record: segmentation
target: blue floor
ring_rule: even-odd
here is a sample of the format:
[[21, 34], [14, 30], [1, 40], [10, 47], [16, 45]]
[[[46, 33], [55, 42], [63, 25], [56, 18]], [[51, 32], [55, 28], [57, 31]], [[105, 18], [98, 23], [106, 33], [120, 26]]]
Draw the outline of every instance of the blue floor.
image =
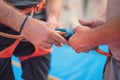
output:
[[[72, 50], [69, 46], [65, 45], [63, 47], [59, 48], [54, 46], [53, 49], [51, 59], [51, 68], [49, 74], [59, 78], [59, 79], [64, 80], [103, 80], [102, 77], [104, 64], [105, 64], [106, 57], [102, 55], [101, 55], [94, 51], [90, 51], [89, 53], [82, 53], [78, 54], [73, 51], [75, 50]], [[19, 68], [15, 66], [13, 66], [16, 78], [16, 80], [23, 80], [20, 77], [21, 73], [22, 73], [20, 68]], [[19, 61], [15, 58], [12, 59], [17, 61]], [[104, 49], [106, 48], [101, 48]]]

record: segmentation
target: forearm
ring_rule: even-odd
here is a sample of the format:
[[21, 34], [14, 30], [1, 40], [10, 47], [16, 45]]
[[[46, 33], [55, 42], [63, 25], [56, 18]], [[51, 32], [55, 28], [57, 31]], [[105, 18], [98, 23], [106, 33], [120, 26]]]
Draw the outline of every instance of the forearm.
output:
[[47, 21], [51, 21], [52, 20], [57, 21], [59, 16], [60, 11], [62, 2], [62, 0], [46, 0], [46, 11], [47, 17]]
[[25, 17], [25, 15], [16, 10], [12, 7], [7, 4], [2, 0], [0, 0], [0, 12], [1, 10], [0, 15], [0, 23], [4, 24], [4, 25], [8, 26], [13, 29], [17, 31], [19, 31], [21, 25]]
[[96, 37], [96, 41], [98, 41], [98, 44], [109, 44], [118, 45], [119, 42], [120, 44], [120, 16], [116, 18], [115, 18], [108, 22], [107, 22], [103, 25], [102, 25], [99, 27], [94, 28], [93, 31]]

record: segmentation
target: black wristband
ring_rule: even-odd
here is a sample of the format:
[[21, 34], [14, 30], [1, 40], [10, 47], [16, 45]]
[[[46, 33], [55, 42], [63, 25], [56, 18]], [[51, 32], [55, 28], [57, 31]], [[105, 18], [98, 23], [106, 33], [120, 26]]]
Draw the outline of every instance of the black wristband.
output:
[[19, 32], [21, 35], [21, 33], [26, 22], [29, 16], [26, 16], [20, 28]]

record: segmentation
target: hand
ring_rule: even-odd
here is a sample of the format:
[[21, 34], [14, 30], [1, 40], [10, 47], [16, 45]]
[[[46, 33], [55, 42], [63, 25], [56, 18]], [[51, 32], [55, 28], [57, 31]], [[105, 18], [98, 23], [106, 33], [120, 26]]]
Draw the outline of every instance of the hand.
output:
[[97, 41], [95, 34], [95, 32], [93, 32], [93, 28], [103, 24], [105, 23], [105, 20], [102, 18], [97, 18], [99, 19], [95, 19], [90, 21], [81, 20], [80, 18], [79, 22], [82, 26], [83, 27], [79, 26], [74, 29], [74, 35], [71, 37], [70, 38], [68, 41], [68, 45], [69, 45], [77, 52], [87, 52], [92, 49], [96, 47], [98, 43], [96, 43], [98, 42], [94, 40], [96, 39]]
[[60, 44], [65, 44], [66, 42], [67, 41], [53, 30], [49, 28], [47, 23], [36, 19], [34, 19], [30, 17], [29, 17], [26, 23], [22, 33], [25, 38], [32, 43], [37, 46], [41, 48], [47, 49], [51, 48], [53, 44], [60, 46], [62, 45]]
[[92, 49], [96, 47], [97, 45], [96, 38], [95, 40], [96, 36], [97, 35], [93, 35], [95, 34], [92, 30], [92, 28], [87, 27], [83, 26], [79, 26], [74, 29], [74, 34], [70, 37], [68, 41], [68, 45], [70, 45], [77, 53], [82, 52], [87, 52]]
[[[55, 30], [56, 28], [60, 28], [60, 26], [57, 20], [55, 19], [50, 18], [50, 19], [47, 20], [48, 27], [51, 29]], [[62, 45], [57, 45], [57, 44], [55, 45], [60, 47]]]

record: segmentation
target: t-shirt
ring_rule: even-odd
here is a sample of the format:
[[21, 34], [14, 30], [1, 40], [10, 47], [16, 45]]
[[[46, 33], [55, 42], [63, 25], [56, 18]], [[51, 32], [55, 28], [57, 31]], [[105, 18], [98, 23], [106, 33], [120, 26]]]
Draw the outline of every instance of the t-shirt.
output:
[[42, 0], [6, 0], [13, 5], [18, 8], [24, 8], [36, 5], [37, 3], [41, 1]]
[[[105, 67], [104, 76], [104, 80], [120, 80], [120, 47], [115, 45], [111, 45], [109, 46], [110, 48], [110, 52], [111, 50], [112, 56], [110, 57], [108, 57], [107, 62]], [[108, 0], [107, 11], [106, 17], [106, 21], [109, 21], [114, 18], [118, 16], [120, 16], [120, 8], [119, 10], [120, 4], [120, 0]]]
[[[106, 16], [107, 14], [106, 18], [108, 22], [109, 21], [114, 18], [120, 16], [120, 8], [119, 10], [120, 4], [120, 0], [108, 0], [107, 12]], [[113, 57], [118, 60], [120, 61], [120, 53], [119, 55], [120, 49], [119, 50], [120, 47], [115, 45], [111, 45], [109, 46]]]

